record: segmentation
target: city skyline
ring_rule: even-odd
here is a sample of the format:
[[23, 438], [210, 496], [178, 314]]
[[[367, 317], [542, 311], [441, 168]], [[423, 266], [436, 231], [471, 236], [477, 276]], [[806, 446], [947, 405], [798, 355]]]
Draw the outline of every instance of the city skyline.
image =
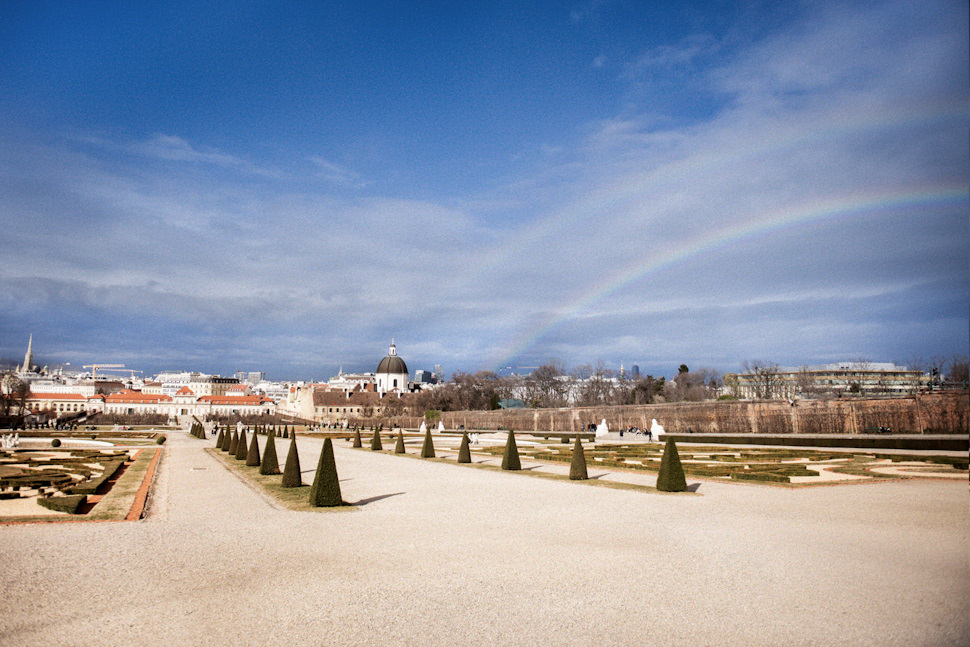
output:
[[78, 365], [112, 361], [148, 371], [183, 368], [225, 375], [256, 369], [281, 379], [322, 379], [344, 370], [373, 370], [393, 337], [412, 369], [444, 365], [449, 373], [558, 362], [640, 365], [642, 374], [671, 375], [681, 363], [729, 371], [754, 358], [794, 366], [866, 358], [904, 363], [915, 357], [967, 355], [970, 324], [970, 138], [967, 5], [958, 1], [749, 5], [590, 2], [431, 7], [417, 3], [168, 5], [162, 7], [9, 3], [0, 9], [0, 249], [0, 356], [20, 361], [31, 333], [37, 356]]

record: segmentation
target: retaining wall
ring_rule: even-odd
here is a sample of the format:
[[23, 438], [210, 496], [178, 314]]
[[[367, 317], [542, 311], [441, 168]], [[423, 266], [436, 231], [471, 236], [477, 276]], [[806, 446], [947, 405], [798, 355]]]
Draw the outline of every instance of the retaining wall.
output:
[[[775, 434], [860, 434], [879, 427], [888, 427], [894, 433], [970, 434], [970, 401], [967, 391], [923, 395], [917, 398], [798, 400], [793, 406], [786, 401], [730, 401], [551, 409], [521, 409], [485, 411], [442, 412], [441, 418], [448, 429], [458, 428], [487, 430], [508, 429], [529, 431], [576, 432], [605, 419], [611, 429], [635, 427], [649, 428], [653, 419], [657, 420], [668, 433]], [[420, 426], [421, 416], [403, 416], [381, 420], [386, 426], [390, 424], [412, 428]], [[376, 424], [374, 420], [359, 420], [360, 424]]]

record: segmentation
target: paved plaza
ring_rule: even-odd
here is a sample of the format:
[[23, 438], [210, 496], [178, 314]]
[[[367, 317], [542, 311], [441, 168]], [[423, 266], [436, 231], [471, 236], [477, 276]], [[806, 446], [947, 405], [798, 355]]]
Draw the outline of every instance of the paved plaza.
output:
[[[535, 645], [970, 645], [970, 500], [966, 481], [918, 479], [795, 489], [688, 479], [697, 493], [675, 494], [609, 488], [352, 449], [347, 441], [334, 442], [343, 498], [358, 505], [331, 511], [285, 511], [204, 451], [215, 443], [172, 432], [157, 474], [148, 518], [135, 522], [0, 525], [0, 644], [5, 645]], [[299, 439], [304, 481], [310, 483], [323, 441]], [[282, 465], [288, 442], [276, 443]], [[591, 466], [591, 476], [614, 478]]]

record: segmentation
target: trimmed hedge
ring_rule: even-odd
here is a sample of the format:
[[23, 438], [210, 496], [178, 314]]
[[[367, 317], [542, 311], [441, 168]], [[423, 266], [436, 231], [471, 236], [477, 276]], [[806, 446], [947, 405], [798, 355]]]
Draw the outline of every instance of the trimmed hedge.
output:
[[432, 438], [430, 429], [427, 429], [421, 453], [421, 458], [435, 458], [435, 452]]
[[38, 504], [48, 509], [73, 514], [77, 514], [77, 510], [86, 502], [87, 496], [83, 494], [75, 494], [59, 497], [41, 497], [37, 498]]
[[404, 440], [403, 437], [403, 431], [399, 430], [399, 433], [395, 447], [395, 454], [402, 454], [406, 453]]
[[167, 439], [165, 435], [161, 435], [156, 438], [155, 442], [159, 445], [163, 445], [166, 441]]
[[286, 488], [295, 487], [300, 487], [303, 485], [302, 480], [300, 463], [295, 436], [291, 440], [290, 447], [284, 469], [282, 480], [282, 486]]
[[579, 437], [577, 437], [574, 444], [573, 449], [569, 475], [570, 480], [588, 480], [587, 465], [584, 450]]
[[471, 463], [469, 443], [469, 438], [467, 432], [463, 432], [463, 434], [457, 460], [458, 463]]
[[71, 494], [82, 495], [95, 494], [97, 490], [119, 470], [126, 460], [122, 458], [105, 461], [103, 473], [99, 476], [80, 483], [67, 489]]
[[657, 489], [666, 492], [682, 492], [687, 490], [686, 478], [684, 472], [674, 440], [668, 438], [666, 442], [660, 468], [657, 479]]
[[252, 438], [246, 457], [246, 466], [260, 466], [261, 463], [257, 437], [258, 428], [253, 434]]
[[509, 430], [501, 467], [502, 470], [516, 471], [521, 470], [521, 464], [514, 435], [514, 431]]
[[322, 449], [315, 476], [309, 495], [309, 504], [318, 507], [333, 507], [345, 505], [341, 497], [339, 482], [335, 462], [331, 438], [326, 438]]
[[789, 476], [768, 472], [734, 472], [730, 475], [733, 480], [761, 481], [766, 482], [775, 482], [790, 483], [790, 479]]
[[274, 475], [280, 473], [275, 446], [275, 435], [271, 430], [267, 437], [259, 472], [263, 475]]
[[246, 460], [248, 453], [246, 429], [243, 429], [238, 439], [235, 456], [236, 460]]

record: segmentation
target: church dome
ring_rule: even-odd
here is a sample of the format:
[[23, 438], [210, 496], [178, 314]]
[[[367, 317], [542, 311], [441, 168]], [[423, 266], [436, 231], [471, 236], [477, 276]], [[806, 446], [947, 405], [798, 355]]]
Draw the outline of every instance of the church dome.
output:
[[376, 371], [377, 374], [408, 374], [408, 369], [405, 362], [397, 355], [395, 346], [392, 342], [388, 355], [381, 360]]

